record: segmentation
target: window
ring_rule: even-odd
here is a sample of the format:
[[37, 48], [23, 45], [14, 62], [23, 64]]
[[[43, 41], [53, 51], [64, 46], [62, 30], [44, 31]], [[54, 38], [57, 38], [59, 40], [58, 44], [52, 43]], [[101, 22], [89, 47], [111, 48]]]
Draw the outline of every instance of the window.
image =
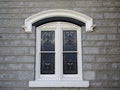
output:
[[[82, 80], [82, 60], [81, 41], [81, 29], [79, 26], [66, 22], [52, 22], [50, 23], [44, 24], [38, 27], [37, 26], [36, 33], [36, 81], [39, 82], [40, 87], [62, 87], [78, 87], [82, 85], [79, 85], [85, 83], [88, 87], [88, 82]], [[48, 82], [53, 83], [53, 85], [47, 84], [45, 83], [50, 83]], [[31, 85], [33, 85], [36, 83], [31, 82], [30, 86]]]
[[[55, 9], [51, 10], [40, 12], [31, 16], [26, 19], [25, 20], [25, 24], [23, 27], [25, 30], [25, 32], [32, 32], [32, 26], [35, 26], [36, 28], [36, 53], [35, 76], [35, 80], [29, 82], [29, 87], [88, 87], [89, 85], [89, 81], [84, 81], [82, 78], [82, 61], [81, 42], [81, 26], [85, 26], [86, 31], [93, 31], [93, 27], [94, 29], [95, 25], [93, 25], [93, 19], [90, 17], [83, 14], [82, 13], [70, 10], [60, 9]], [[67, 22], [72, 22], [70, 23]]]
[[82, 70], [81, 71], [82, 67], [78, 68], [81, 62], [81, 56], [82, 58], [81, 51], [81, 32], [80, 27], [77, 26], [73, 24], [64, 22], [52, 22], [54, 23], [50, 23], [37, 27], [36, 34], [36, 52], [37, 50], [36, 57], [36, 61], [38, 66], [37, 71], [38, 69], [38, 76], [37, 74], [38, 79], [46, 79], [48, 80], [52, 78], [57, 80], [57, 78], [60, 79], [65, 79], [64, 77], [68, 78], [77, 79], [81, 79], [81, 76], [83, 75], [80, 75]]

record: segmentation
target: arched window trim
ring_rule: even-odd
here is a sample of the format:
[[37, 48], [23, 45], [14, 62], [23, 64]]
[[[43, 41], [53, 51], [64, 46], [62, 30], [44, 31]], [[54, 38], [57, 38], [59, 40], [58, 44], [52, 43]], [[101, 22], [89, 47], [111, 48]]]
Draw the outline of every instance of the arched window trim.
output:
[[74, 19], [79, 21], [85, 23], [86, 31], [86, 32], [90, 32], [94, 30], [92, 29], [96, 26], [94, 25], [93, 24], [93, 19], [90, 17], [86, 15], [79, 12], [74, 11], [70, 10], [60, 9], [54, 9], [52, 10], [51, 10], [40, 12], [31, 16], [26, 19], [25, 20], [25, 25], [23, 26], [25, 30], [25, 32], [32, 32], [32, 25], [37, 22], [44, 19], [48, 18], [57, 17], [66, 17]]

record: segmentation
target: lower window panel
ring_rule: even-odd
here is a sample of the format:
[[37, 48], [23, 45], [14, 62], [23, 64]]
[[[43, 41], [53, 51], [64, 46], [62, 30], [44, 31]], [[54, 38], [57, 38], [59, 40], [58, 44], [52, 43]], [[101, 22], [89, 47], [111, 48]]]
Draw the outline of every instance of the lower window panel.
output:
[[63, 56], [63, 74], [77, 74], [78, 73], [77, 66], [77, 53], [64, 53]]
[[40, 71], [41, 69], [41, 74], [55, 74], [55, 54], [53, 53], [42, 53], [41, 56], [41, 62], [40, 66], [41, 64], [41, 68]]

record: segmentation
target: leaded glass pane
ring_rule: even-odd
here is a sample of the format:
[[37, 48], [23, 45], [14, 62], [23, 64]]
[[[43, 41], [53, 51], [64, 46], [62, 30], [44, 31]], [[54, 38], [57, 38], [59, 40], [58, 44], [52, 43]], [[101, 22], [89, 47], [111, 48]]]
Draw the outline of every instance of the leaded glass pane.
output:
[[54, 38], [55, 40], [55, 32], [53, 31], [41, 31], [41, 51], [54, 51], [55, 49], [55, 43]]
[[67, 31], [63, 31], [63, 50], [66, 51], [76, 51], [77, 49], [77, 32], [74, 30], [65, 30]]
[[41, 74], [54, 74], [55, 72], [55, 54], [53, 53], [42, 53], [41, 56]]
[[77, 74], [77, 53], [64, 53], [63, 56], [63, 74]]

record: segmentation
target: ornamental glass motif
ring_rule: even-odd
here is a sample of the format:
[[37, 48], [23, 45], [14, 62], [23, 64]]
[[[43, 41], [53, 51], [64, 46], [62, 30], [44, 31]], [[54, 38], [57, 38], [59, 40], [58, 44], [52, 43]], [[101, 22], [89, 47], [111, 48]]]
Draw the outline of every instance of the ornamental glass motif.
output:
[[55, 72], [55, 40], [54, 42], [55, 36], [55, 32], [53, 31], [41, 31], [41, 65], [40, 69], [41, 67], [40, 71], [41, 69], [41, 74], [54, 74]]

